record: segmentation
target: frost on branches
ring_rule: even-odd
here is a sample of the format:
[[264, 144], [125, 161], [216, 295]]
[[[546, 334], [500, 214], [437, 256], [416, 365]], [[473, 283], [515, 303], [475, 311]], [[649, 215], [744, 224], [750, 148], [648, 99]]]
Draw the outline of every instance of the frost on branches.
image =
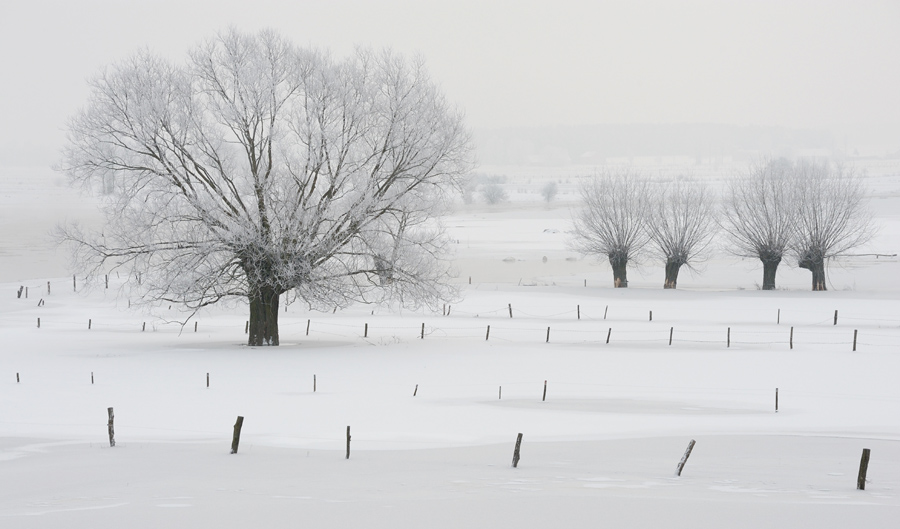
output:
[[73, 226], [61, 229], [62, 239], [73, 244], [76, 264], [88, 274], [120, 266], [140, 274], [143, 299], [180, 302], [195, 309], [227, 298], [246, 297], [250, 306], [249, 345], [278, 345], [278, 300], [285, 292], [323, 310], [357, 301], [433, 306], [454, 294], [447, 283], [446, 238], [435, 216], [470, 165], [469, 137], [460, 113], [445, 101], [419, 61], [408, 61], [392, 53], [361, 50], [341, 61], [319, 52], [299, 49], [271, 31], [250, 35], [231, 30], [193, 49], [186, 64], [174, 64], [144, 51], [104, 70], [91, 82], [91, 96], [84, 110], [71, 120], [62, 167], [74, 181], [89, 184], [114, 181], [116, 191], [103, 197], [107, 224], [102, 233], [86, 233]]

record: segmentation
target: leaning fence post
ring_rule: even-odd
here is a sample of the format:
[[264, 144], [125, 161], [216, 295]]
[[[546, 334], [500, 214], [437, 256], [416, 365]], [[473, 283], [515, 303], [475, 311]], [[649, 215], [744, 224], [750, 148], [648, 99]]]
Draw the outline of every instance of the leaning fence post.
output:
[[684, 454], [677, 467], [676, 476], [680, 476], [685, 464], [689, 457], [695, 444], [695, 440], [692, 439], [689, 443], [687, 448]]
[[241, 430], [244, 418], [243, 416], [238, 416], [236, 422], [234, 426], [232, 443], [231, 450], [231, 454], [235, 454], [238, 452], [238, 448], [240, 440]]
[[520, 449], [523, 436], [523, 433], [518, 433], [513, 455], [512, 466], [513, 468], [517, 468], [517, 465], [520, 459]]
[[542, 401], [544, 401], [546, 400], [547, 388], [547, 380], [544, 381], [544, 385], [543, 392]]
[[857, 490], [865, 490], [865, 484], [866, 480], [867, 468], [869, 462], [870, 454], [870, 449], [864, 448], [862, 452], [858, 477], [857, 484]]
[[487, 341], [489, 339], [490, 331], [490, 325], [487, 325], [486, 335], [485, 340]]
[[115, 447], [114, 430], [114, 411], [113, 407], [108, 407], [108, 432], [110, 447]]
[[853, 342], [853, 346], [852, 350], [855, 352], [856, 351], [857, 339], [858, 330], [854, 330]]
[[608, 334], [606, 338], [606, 344], [608, 344], [610, 340], [611, 332], [611, 328], [610, 326], [608, 333]]
[[509, 317], [512, 318], [513, 318], [512, 308], [511, 307], [511, 302], [508, 306], [509, 312]]
[[669, 341], [668, 344], [670, 346], [672, 345], [673, 333], [674, 327], [670, 327]]

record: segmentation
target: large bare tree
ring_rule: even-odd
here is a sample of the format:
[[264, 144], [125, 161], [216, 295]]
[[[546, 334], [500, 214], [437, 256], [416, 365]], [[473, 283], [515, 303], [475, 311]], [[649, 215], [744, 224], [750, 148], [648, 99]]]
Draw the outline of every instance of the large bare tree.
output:
[[586, 255], [601, 255], [607, 258], [613, 271], [614, 287], [623, 288], [628, 287], [627, 266], [641, 251], [649, 241], [645, 226], [649, 203], [649, 191], [648, 180], [636, 170], [627, 169], [616, 171], [608, 171], [595, 176], [580, 186], [579, 190], [582, 202], [581, 207], [573, 216], [574, 237], [569, 243], [575, 250]]
[[721, 225], [732, 241], [730, 252], [741, 257], [759, 258], [763, 266], [762, 290], [774, 290], [776, 286], [776, 271], [787, 252], [793, 235], [798, 210], [794, 198], [795, 188], [793, 176], [793, 165], [786, 159], [760, 161], [751, 165], [748, 173], [729, 180], [723, 199]]
[[408, 61], [393, 53], [362, 50], [340, 61], [320, 52], [300, 49], [273, 32], [246, 34], [232, 29], [192, 49], [185, 63], [173, 63], [144, 51], [107, 68], [93, 79], [87, 107], [71, 120], [62, 168], [76, 181], [88, 183], [114, 179], [115, 192], [104, 197], [107, 225], [101, 233], [85, 233], [71, 226], [61, 231], [62, 238], [74, 244], [76, 262], [87, 274], [121, 266], [140, 274], [143, 299], [181, 302], [194, 309], [236, 296], [250, 301], [249, 345], [278, 345], [278, 301], [285, 292], [305, 301], [313, 308], [330, 308], [357, 301], [395, 300], [406, 305], [433, 304], [451, 293], [444, 254], [446, 239], [434, 215], [470, 164], [470, 140], [460, 112], [449, 105], [429, 77], [421, 61]]
[[676, 180], [671, 183], [665, 183], [653, 193], [652, 205], [649, 209], [648, 232], [656, 253], [665, 260], [665, 276], [664, 289], [676, 289], [678, 275], [681, 267], [686, 265], [690, 267], [703, 260], [706, 256], [717, 230], [716, 214], [712, 194], [706, 184], [686, 182]]
[[861, 178], [853, 171], [845, 167], [822, 162], [801, 161], [795, 164], [792, 182], [796, 189], [795, 207], [797, 211], [795, 233], [791, 247], [800, 267], [812, 271], [812, 291], [823, 291], [827, 289], [826, 284], [825, 264], [827, 260], [843, 255], [869, 241], [873, 234], [871, 214], [865, 206], [865, 190]]

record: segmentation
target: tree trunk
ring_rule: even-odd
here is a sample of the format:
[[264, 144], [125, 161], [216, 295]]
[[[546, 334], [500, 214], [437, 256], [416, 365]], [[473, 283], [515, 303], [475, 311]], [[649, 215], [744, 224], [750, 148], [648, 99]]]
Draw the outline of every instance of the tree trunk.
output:
[[802, 268], [810, 270], [812, 274], [812, 291], [826, 291], [824, 259], [818, 258], [808, 257], [800, 260], [799, 265]]
[[665, 268], [665, 278], [664, 289], [675, 289], [677, 285], [677, 281], [679, 270], [683, 263], [677, 260], [667, 260]]
[[614, 281], [614, 288], [627, 288], [628, 284], [627, 277], [627, 258], [614, 254], [609, 254], [609, 261], [613, 271]]
[[275, 346], [279, 345], [278, 318], [279, 310], [280, 292], [272, 287], [260, 287], [253, 290], [249, 296], [250, 306], [249, 334], [248, 345], [259, 346], [268, 345]]
[[763, 279], [762, 290], [775, 290], [776, 286], [775, 281], [777, 269], [782, 259], [779, 258], [775, 259], [762, 259], [763, 267]]

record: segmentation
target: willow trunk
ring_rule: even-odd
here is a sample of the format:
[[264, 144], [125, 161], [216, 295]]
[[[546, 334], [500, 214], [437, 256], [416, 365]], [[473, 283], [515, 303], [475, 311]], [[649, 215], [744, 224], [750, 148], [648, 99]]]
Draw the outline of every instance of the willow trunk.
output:
[[279, 337], [278, 322], [280, 291], [271, 287], [260, 287], [253, 290], [249, 296], [250, 311], [248, 346], [261, 346], [266, 345], [275, 346], [279, 345]]

